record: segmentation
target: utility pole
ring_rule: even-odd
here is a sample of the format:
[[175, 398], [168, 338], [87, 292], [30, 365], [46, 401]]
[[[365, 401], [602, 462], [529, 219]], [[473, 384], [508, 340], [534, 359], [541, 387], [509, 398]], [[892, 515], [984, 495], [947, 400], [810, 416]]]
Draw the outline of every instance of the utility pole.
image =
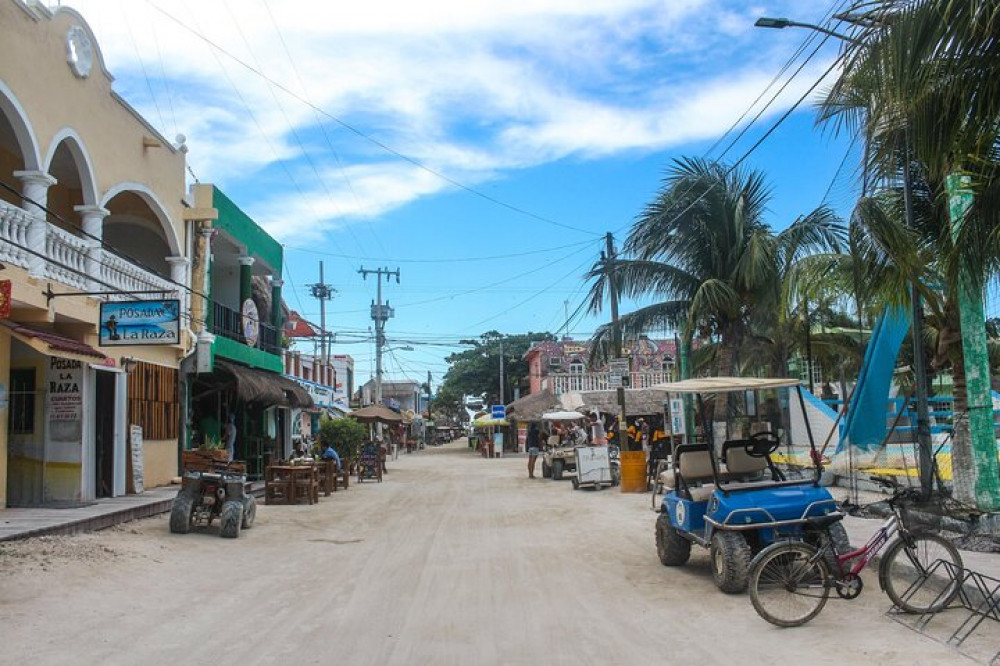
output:
[[[619, 360], [622, 355], [622, 337], [619, 323], [618, 300], [615, 270], [616, 257], [613, 234], [609, 231], [606, 235], [606, 250], [603, 254], [607, 271], [608, 286], [610, 302], [612, 323], [612, 350], [614, 359]], [[617, 438], [620, 451], [626, 451], [625, 440], [625, 435], [627, 431], [625, 407], [625, 388], [621, 383], [616, 390], [616, 394], [618, 405], [618, 431]], [[631, 376], [630, 371], [627, 376], [630, 382]]]
[[394, 316], [394, 309], [389, 306], [388, 302], [382, 303], [382, 279], [384, 275], [387, 281], [394, 275], [398, 284], [400, 280], [400, 273], [399, 269], [391, 271], [387, 268], [378, 268], [373, 270], [362, 267], [358, 271], [366, 280], [368, 274], [375, 274], [377, 278], [377, 302], [373, 302], [371, 306], [371, 317], [375, 323], [376, 345], [376, 404], [382, 404], [382, 352], [385, 341], [384, 331], [387, 320]]
[[431, 371], [427, 370], [427, 411], [428, 421], [431, 417], [431, 404], [432, 390], [431, 386], [432, 376]]
[[504, 386], [504, 366], [503, 343], [501, 338], [499, 342], [499, 404], [505, 405], [504, 393], [505, 395]]
[[332, 299], [333, 295], [338, 291], [331, 286], [325, 283], [324, 276], [324, 261], [319, 261], [319, 283], [310, 285], [311, 295], [320, 300], [320, 309], [321, 317], [320, 348], [321, 362], [325, 372], [329, 360], [325, 314], [325, 305], [326, 301]]

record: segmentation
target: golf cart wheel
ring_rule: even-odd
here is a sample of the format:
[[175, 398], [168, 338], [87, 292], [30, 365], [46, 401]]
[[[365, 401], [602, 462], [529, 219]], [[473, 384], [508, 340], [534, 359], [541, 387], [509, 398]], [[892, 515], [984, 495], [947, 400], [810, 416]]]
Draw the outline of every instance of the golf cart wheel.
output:
[[843, 524], [839, 522], [831, 525], [827, 528], [829, 537], [832, 542], [834, 553], [828, 549], [824, 554], [824, 558], [828, 570], [833, 576], [837, 576], [840, 569], [836, 555], [846, 554], [852, 550], [849, 538], [846, 530]]
[[740, 532], [719, 530], [714, 533], [711, 542], [711, 556], [714, 580], [719, 589], [728, 594], [738, 594], [746, 590], [749, 570], [752, 554], [751, 548], [744, 537]]
[[192, 521], [193, 503], [193, 498], [189, 495], [182, 492], [177, 495], [172, 504], [169, 523], [171, 533], [185, 534], [190, 531]]
[[542, 478], [552, 478], [552, 469], [543, 459], [542, 464]]
[[256, 498], [252, 495], [246, 495], [243, 501], [242, 529], [248, 529], [252, 528], [255, 520], [256, 512]]
[[558, 481], [563, 479], [564, 463], [561, 459], [557, 459], [553, 461], [551, 474], [553, 479]]
[[220, 524], [220, 535], [225, 538], [239, 538], [243, 514], [243, 505], [241, 501], [229, 500], [224, 503], [221, 511]]
[[689, 560], [691, 549], [691, 542], [679, 533], [670, 522], [668, 514], [664, 512], [659, 515], [656, 522], [656, 543], [659, 559], [664, 566], [682, 566]]

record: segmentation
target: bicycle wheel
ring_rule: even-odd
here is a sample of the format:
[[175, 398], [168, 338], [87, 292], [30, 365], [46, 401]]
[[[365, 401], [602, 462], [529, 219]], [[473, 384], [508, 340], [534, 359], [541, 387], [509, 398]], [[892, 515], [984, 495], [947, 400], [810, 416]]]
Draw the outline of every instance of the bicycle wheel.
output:
[[802, 542], [783, 542], [771, 545], [760, 552], [753, 562], [749, 576], [749, 587], [752, 603], [757, 613], [768, 622], [781, 627], [799, 626], [813, 619], [824, 608], [830, 593], [829, 574], [825, 563], [815, 547]]
[[926, 533], [910, 533], [899, 538], [888, 550], [880, 567], [880, 583], [893, 603], [905, 612], [914, 613], [935, 613], [943, 609], [953, 600], [959, 589], [959, 580], [953, 575], [953, 571], [941, 565], [933, 566], [940, 559], [958, 568], [962, 568], [962, 559], [956, 548], [949, 542], [936, 534]]

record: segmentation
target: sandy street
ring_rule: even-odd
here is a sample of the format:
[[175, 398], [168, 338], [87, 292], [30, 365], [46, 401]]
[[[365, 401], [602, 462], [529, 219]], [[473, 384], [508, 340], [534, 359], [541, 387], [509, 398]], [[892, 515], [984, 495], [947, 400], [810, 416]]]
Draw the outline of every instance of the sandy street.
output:
[[41, 539], [0, 546], [0, 662], [12, 664], [629, 664], [911, 664], [972, 663], [946, 647], [914, 633], [882, 616], [890, 604], [869, 572], [865, 594], [855, 602], [831, 601], [819, 618], [801, 629], [778, 630], [757, 617], [747, 596], [725, 596], [713, 586], [706, 552], [696, 549], [687, 567], [668, 570], [657, 561], [648, 495], [625, 495], [615, 490], [573, 492], [570, 483], [527, 478], [524, 458], [485, 460], [470, 452], [462, 442], [399, 457], [382, 484], [371, 482], [321, 499], [319, 506], [260, 506], [256, 526], [235, 541], [218, 538], [217, 532], [170, 535], [165, 515], [90, 535]]

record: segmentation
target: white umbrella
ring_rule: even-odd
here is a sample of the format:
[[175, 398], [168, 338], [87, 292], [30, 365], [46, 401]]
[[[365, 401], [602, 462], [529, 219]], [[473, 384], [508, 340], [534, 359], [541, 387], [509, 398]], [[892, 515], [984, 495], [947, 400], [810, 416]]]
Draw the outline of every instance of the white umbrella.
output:
[[555, 421], [565, 421], [578, 420], [584, 418], [584, 415], [578, 412], [572, 411], [555, 411], [542, 414], [542, 420]]

